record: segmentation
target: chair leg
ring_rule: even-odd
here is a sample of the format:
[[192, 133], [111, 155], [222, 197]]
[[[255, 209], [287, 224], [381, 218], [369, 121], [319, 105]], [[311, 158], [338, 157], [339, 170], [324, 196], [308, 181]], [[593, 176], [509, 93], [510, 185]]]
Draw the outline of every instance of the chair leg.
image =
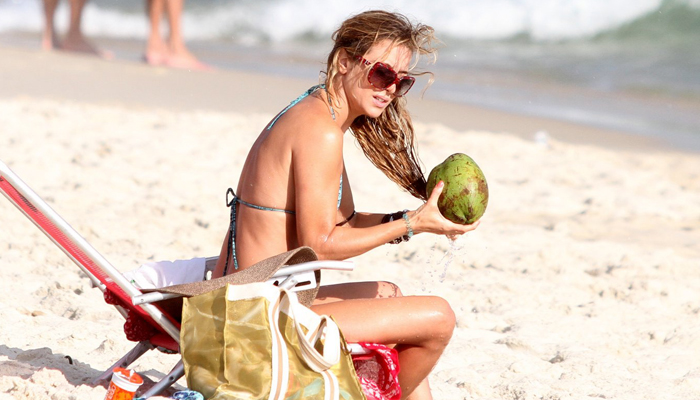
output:
[[115, 368], [126, 368], [130, 365], [146, 352], [154, 348], [148, 341], [142, 341], [137, 344], [134, 348], [127, 353], [119, 360], [109, 368], [93, 381], [93, 385], [110, 379]]
[[139, 396], [146, 399], [159, 394], [166, 389], [171, 386], [179, 379], [184, 375], [184, 365], [181, 359], [176, 365], [171, 371], [171, 372], [158, 382], [147, 391]]

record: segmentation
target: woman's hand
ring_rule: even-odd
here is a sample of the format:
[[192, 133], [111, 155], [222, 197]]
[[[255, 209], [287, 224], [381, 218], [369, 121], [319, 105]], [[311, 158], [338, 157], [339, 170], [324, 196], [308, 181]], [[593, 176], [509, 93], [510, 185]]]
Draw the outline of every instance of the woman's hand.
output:
[[409, 218], [412, 228], [415, 233], [427, 232], [437, 234], [441, 234], [453, 239], [465, 233], [475, 229], [479, 226], [480, 220], [468, 225], [456, 224], [444, 217], [439, 210], [437, 203], [440, 195], [444, 188], [444, 182], [440, 181], [434, 188], [428, 200], [411, 215], [409, 213]]

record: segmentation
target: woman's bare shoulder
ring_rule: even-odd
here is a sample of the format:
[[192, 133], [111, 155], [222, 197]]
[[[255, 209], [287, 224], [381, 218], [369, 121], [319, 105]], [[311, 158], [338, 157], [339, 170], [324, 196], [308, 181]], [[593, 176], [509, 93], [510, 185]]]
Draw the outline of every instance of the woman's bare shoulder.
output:
[[312, 95], [305, 99], [287, 111], [284, 120], [280, 119], [280, 128], [283, 128], [284, 134], [290, 135], [294, 142], [315, 147], [342, 144], [343, 132], [333, 118], [330, 106]]

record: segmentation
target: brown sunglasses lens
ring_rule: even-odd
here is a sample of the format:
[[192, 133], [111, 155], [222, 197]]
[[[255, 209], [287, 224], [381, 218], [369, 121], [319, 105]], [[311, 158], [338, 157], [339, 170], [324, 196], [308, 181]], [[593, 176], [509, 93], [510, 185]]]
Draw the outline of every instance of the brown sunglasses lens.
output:
[[404, 95], [410, 90], [416, 80], [412, 77], [405, 77], [401, 79], [400, 79], [396, 86], [395, 96], [400, 97]]
[[376, 63], [373, 68], [369, 76], [369, 80], [372, 85], [380, 89], [386, 89], [396, 82], [396, 90], [394, 95], [398, 97], [402, 96], [408, 92], [415, 81], [414, 77], [405, 76], [397, 81], [397, 73], [387, 66], [381, 63]]
[[374, 67], [374, 72], [372, 75], [371, 83], [379, 88], [384, 89], [393, 84], [397, 76], [397, 75], [394, 71], [380, 63], [376, 63]]

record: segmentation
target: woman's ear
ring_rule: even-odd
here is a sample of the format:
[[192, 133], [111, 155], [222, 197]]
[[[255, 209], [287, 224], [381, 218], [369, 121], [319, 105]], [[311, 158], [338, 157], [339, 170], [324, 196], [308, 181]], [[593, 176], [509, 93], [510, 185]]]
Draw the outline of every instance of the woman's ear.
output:
[[346, 74], [349, 70], [350, 69], [351, 59], [349, 55], [345, 49], [340, 49], [338, 55], [338, 72], [341, 74]]

